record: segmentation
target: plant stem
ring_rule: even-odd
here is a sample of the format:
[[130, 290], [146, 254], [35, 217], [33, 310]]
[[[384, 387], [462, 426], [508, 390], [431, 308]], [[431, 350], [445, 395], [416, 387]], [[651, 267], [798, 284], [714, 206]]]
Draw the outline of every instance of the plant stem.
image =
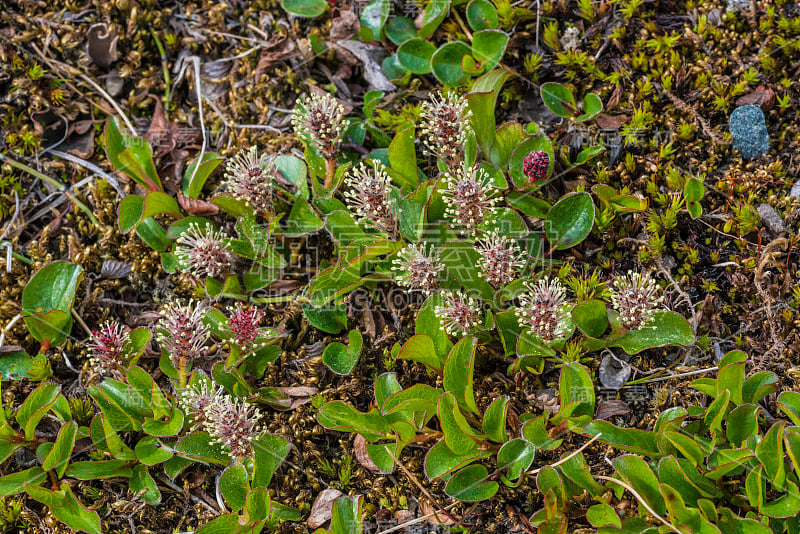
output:
[[89, 207], [82, 202], [61, 183], [54, 179], [27, 165], [10, 158], [5, 153], [0, 153], [0, 162], [5, 162], [14, 167], [54, 186], [68, 197], [68, 199], [86, 214], [94, 225], [100, 224]]
[[328, 190], [331, 188], [335, 174], [335, 159], [331, 158], [326, 160], [326, 176], [324, 184], [324, 189]]
[[156, 32], [151, 27], [150, 32], [159, 51], [162, 64], [162, 68], [165, 84], [165, 103], [170, 100], [170, 77], [166, 54], [162, 43]]
[[255, 303], [266, 304], [271, 304], [284, 303], [291, 302], [297, 300], [297, 296], [293, 295], [283, 295], [285, 296], [273, 297], [251, 298], [250, 300]]

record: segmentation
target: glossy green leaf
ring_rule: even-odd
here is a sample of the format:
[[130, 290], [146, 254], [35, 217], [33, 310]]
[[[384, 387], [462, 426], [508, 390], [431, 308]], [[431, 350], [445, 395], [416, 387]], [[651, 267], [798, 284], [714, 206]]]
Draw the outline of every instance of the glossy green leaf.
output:
[[361, 495], [352, 497], [348, 496], [337, 499], [333, 504], [330, 531], [331, 534], [363, 534], [362, 511], [363, 498]]
[[591, 376], [584, 366], [577, 362], [571, 362], [562, 366], [559, 383], [560, 393], [560, 401], [562, 407], [573, 402], [580, 402], [580, 407], [572, 410], [572, 416], [593, 415], [595, 406], [595, 397], [594, 386]]
[[360, 412], [353, 407], [341, 401], [332, 401], [324, 404], [320, 409], [317, 416], [319, 424], [327, 429], [359, 433], [369, 441], [375, 441], [381, 439], [390, 439], [394, 437], [394, 431], [377, 409], [373, 409], [366, 413]]
[[420, 335], [426, 335], [431, 338], [436, 354], [438, 360], [444, 363], [448, 356], [453, 345], [442, 326], [439, 318], [435, 312], [435, 308], [443, 303], [443, 297], [439, 292], [427, 298], [417, 316], [415, 327], [415, 334]]
[[25, 490], [31, 498], [46, 505], [52, 515], [74, 530], [91, 534], [101, 534], [101, 522], [97, 512], [86, 508], [77, 500], [68, 484], [62, 483], [58, 491], [51, 491], [33, 484], [25, 484]]
[[99, 461], [86, 461], [74, 462], [68, 465], [65, 475], [80, 480], [95, 480], [119, 477], [124, 477], [128, 478], [132, 476], [133, 472], [128, 466], [129, 462], [126, 460], [103, 460]]
[[496, 139], [496, 128], [495, 107], [497, 98], [503, 85], [512, 75], [504, 69], [498, 69], [482, 76], [473, 82], [472, 92], [467, 95], [467, 99], [471, 113], [470, 121], [478, 143], [484, 154], [491, 154]]
[[662, 435], [667, 439], [679, 450], [682, 455], [691, 461], [693, 465], [701, 468], [705, 462], [706, 455], [696, 441], [689, 436], [678, 432], [666, 431]]
[[288, 236], [298, 236], [317, 231], [323, 227], [324, 223], [315, 212], [308, 202], [302, 198], [297, 198], [294, 203], [290, 212], [286, 220], [286, 228], [281, 232]]
[[38, 355], [34, 358], [29, 355], [26, 350], [14, 350], [0, 353], [0, 379], [5, 380], [20, 380], [27, 377], [27, 371], [39, 362], [47, 361], [45, 355]]
[[797, 516], [800, 511], [800, 490], [795, 482], [787, 481], [786, 484], [787, 488], [785, 494], [770, 502], [764, 504], [760, 511], [767, 516], [775, 518], [793, 518]]
[[479, 459], [486, 458], [492, 454], [488, 451], [479, 451], [469, 454], [465, 454], [461, 455], [453, 453], [446, 444], [443, 438], [430, 448], [426, 454], [424, 464], [424, 470], [427, 477], [431, 480], [445, 477], [455, 471]]
[[207, 152], [203, 154], [202, 161], [195, 158], [189, 162], [184, 173], [182, 188], [183, 193], [189, 198], [195, 199], [199, 199], [203, 188], [208, 178], [215, 169], [223, 162], [223, 158], [219, 154], [212, 152]]
[[601, 441], [622, 450], [656, 458], [663, 455], [658, 446], [655, 432], [629, 428], [624, 428], [616, 426], [609, 422], [600, 420], [594, 420], [583, 429], [583, 433], [592, 436], [601, 434], [600, 441]]
[[786, 482], [786, 469], [783, 444], [784, 445], [783, 435], [786, 422], [780, 421], [774, 423], [764, 435], [763, 439], [755, 446], [755, 455], [764, 467], [765, 472], [772, 484], [779, 490], [783, 490]]
[[436, 351], [433, 341], [429, 335], [419, 334], [411, 337], [405, 342], [396, 357], [398, 359], [405, 359], [421, 363], [435, 370], [441, 371], [444, 367], [444, 360], [440, 358]]
[[[415, 140], [415, 129], [413, 125], [398, 129], [389, 146], [388, 153], [389, 162], [392, 170], [397, 172], [404, 182], [401, 185], [409, 185], [412, 187], [417, 187], [419, 183], [417, 164]], [[398, 51], [398, 57], [402, 59], [400, 50], [409, 43], [415, 43], [419, 39], [413, 39], [403, 44]], [[427, 62], [430, 71], [430, 58], [429, 56]], [[423, 41], [425, 43], [433, 47], [430, 43]], [[415, 45], [411, 44], [411, 48], [413, 49]]]
[[664, 514], [666, 510], [664, 501], [659, 492], [658, 485], [658, 479], [645, 460], [638, 456], [627, 454], [614, 459], [612, 462], [617, 472], [625, 478], [628, 482], [654, 511], [659, 514]]
[[62, 386], [51, 383], [44, 383], [38, 387], [26, 397], [22, 405], [17, 409], [16, 420], [19, 426], [23, 429], [26, 440], [31, 441], [35, 438], [35, 430], [39, 423], [47, 413], [55, 402]]
[[606, 526], [612, 526], [618, 528], [622, 527], [621, 521], [615, 509], [606, 503], [601, 503], [591, 506], [587, 512], [586, 518], [594, 527], [599, 528]]
[[158, 252], [164, 252], [174, 243], [168, 238], [164, 229], [161, 225], [152, 218], [144, 218], [136, 227], [136, 233], [149, 247]]
[[162, 445], [155, 437], [149, 436], [145, 436], [137, 442], [134, 450], [137, 460], [148, 466], [152, 466], [166, 461], [173, 457], [173, 454], [169, 448]]
[[382, 31], [390, 12], [391, 4], [389, 0], [372, 0], [362, 7], [360, 15], [361, 30], [366, 42], [380, 40]]
[[194, 432], [184, 436], [178, 440], [174, 447], [177, 454], [192, 460], [221, 465], [228, 465], [230, 461], [230, 457], [220, 444], [213, 442], [211, 436], [206, 432]]
[[422, 24], [418, 32], [419, 37], [426, 39], [431, 36], [441, 23], [449, 12], [450, 4], [450, 0], [430, 0], [426, 5], [423, 15]]
[[48, 342], [55, 347], [65, 341], [70, 332], [72, 324], [71, 310], [77, 287], [82, 278], [83, 268], [79, 265], [65, 261], [58, 260], [46, 265], [34, 274], [26, 284], [22, 294], [22, 313], [24, 321], [34, 339], [41, 343]]
[[778, 378], [776, 374], [768, 371], [762, 371], [753, 374], [745, 380], [742, 386], [742, 401], [745, 403], [757, 403], [765, 396], [777, 391], [777, 386]]
[[323, 352], [322, 359], [323, 363], [335, 373], [341, 375], [348, 375], [353, 369], [358, 361], [361, 351], [363, 340], [361, 333], [355, 329], [350, 331], [348, 335], [349, 341], [349, 347], [341, 343], [336, 342], [328, 345]]
[[693, 344], [695, 338], [689, 323], [678, 313], [666, 311], [656, 311], [652, 322], [645, 328], [629, 331], [619, 338], [610, 342], [608, 346], [621, 348], [627, 353], [633, 355], [647, 349], [671, 345], [687, 346]]
[[540, 94], [543, 102], [550, 111], [559, 116], [565, 118], [572, 118], [577, 112], [577, 104], [571, 91], [565, 86], [559, 83], [553, 82], [548, 82], [541, 85], [540, 90]]
[[[465, 43], [461, 41], [450, 41], [440, 47], [431, 57], [431, 65], [434, 76], [442, 83], [447, 85], [454, 86], [460, 85], [466, 79], [462, 69], [462, 58], [471, 53], [471, 48]], [[449, 4], [448, 0], [433, 0], [427, 5], [430, 6], [436, 4], [445, 3]], [[423, 36], [424, 27], [420, 31], [420, 35]]]
[[575, 119], [578, 122], [582, 122], [590, 120], [600, 114], [603, 110], [603, 105], [599, 96], [593, 93], [588, 93], [584, 96], [583, 103], [583, 113]]
[[46, 474], [40, 466], [35, 466], [25, 470], [0, 477], [0, 495], [4, 496], [13, 495], [20, 493], [25, 490], [25, 483], [29, 483], [29, 485], [40, 484], [48, 478]]
[[487, 435], [491, 440], [500, 443], [505, 443], [507, 439], [506, 425], [506, 421], [508, 406], [510, 399], [508, 396], [501, 396], [493, 401], [486, 410], [483, 419], [482, 427], [483, 433]]
[[311, 325], [318, 329], [331, 334], [337, 334], [347, 327], [347, 322], [346, 307], [344, 304], [338, 305], [329, 305], [318, 308], [304, 302], [301, 307], [306, 318]]
[[486, 70], [491, 70], [499, 63], [506, 49], [508, 43], [509, 37], [506, 33], [499, 30], [491, 29], [477, 31], [473, 34], [472, 49], [472, 56], [479, 62], [483, 64]]
[[52, 447], [45, 459], [42, 465], [43, 470], [48, 471], [54, 469], [57, 477], [61, 478], [66, 470], [74, 447], [78, 429], [77, 423], [71, 421], [64, 424], [60, 430]]
[[233, 511], [239, 511], [244, 507], [249, 489], [247, 470], [241, 463], [234, 463], [226, 468], [220, 476], [219, 481], [220, 492], [225, 500]]
[[590, 194], [585, 192], [569, 193], [561, 198], [548, 212], [545, 222], [544, 230], [551, 247], [557, 250], [563, 250], [578, 244], [586, 238], [594, 225], [595, 207]]
[[140, 496], [141, 499], [152, 506], [159, 504], [161, 500], [161, 493], [155, 481], [149, 472], [147, 466], [143, 465], [137, 465], [133, 467], [133, 474], [129, 481], [129, 486], [131, 491]]
[[116, 169], [126, 174], [144, 188], [154, 191], [161, 191], [163, 188], [156, 171], [152, 156], [152, 148], [145, 138], [127, 136], [122, 134], [119, 128], [119, 123], [117, 117], [111, 117], [106, 120], [104, 129], [105, 147], [107, 156]]
[[[414, 39], [417, 35], [417, 30], [412, 20], [407, 17], [398, 17], [394, 16], [389, 18], [385, 25], [384, 30], [386, 35], [392, 43], [398, 46], [409, 39]], [[366, 114], [366, 104], [365, 106], [365, 114], [369, 119], [372, 114]]]
[[476, 464], [465, 467], [453, 475], [445, 487], [445, 491], [448, 495], [461, 501], [474, 502], [490, 499], [496, 493], [499, 488], [498, 482], [488, 480], [488, 471], [485, 466]]
[[281, 5], [283, 9], [292, 14], [301, 17], [312, 18], [316, 18], [328, 9], [328, 3], [324, 0], [281, 0]]
[[428, 74], [431, 70], [431, 58], [436, 51], [436, 47], [428, 41], [418, 38], [412, 38], [401, 44], [397, 51], [398, 59], [401, 65], [414, 74]]
[[458, 405], [464, 409], [476, 415], [480, 414], [475, 403], [473, 388], [473, 380], [477, 340], [470, 335], [461, 339], [452, 349], [445, 363], [443, 374], [443, 383], [445, 391], [452, 393]]
[[534, 459], [536, 449], [533, 444], [522, 438], [515, 438], [503, 444], [497, 454], [497, 470], [507, 470], [505, 475], [508, 480], [517, 480], [523, 473], [529, 469]]
[[554, 439], [549, 435], [547, 427], [547, 413], [543, 415], [529, 419], [524, 423], [521, 432], [523, 438], [534, 445], [537, 449], [546, 450], [553, 450], [559, 447], [563, 441], [562, 439]]
[[581, 332], [590, 337], [597, 338], [601, 337], [609, 326], [606, 305], [603, 301], [597, 300], [588, 300], [580, 303], [572, 309], [572, 319], [576, 326]]
[[472, 436], [476, 433], [471, 429], [461, 413], [455, 402], [455, 399], [452, 393], [443, 393], [439, 399], [438, 404], [438, 415], [445, 442], [452, 452], [458, 455], [473, 455], [477, 453], [478, 449], [478, 444]]
[[381, 63], [381, 70], [388, 79], [394, 83], [401, 85], [407, 85], [409, 82], [412, 74], [400, 64], [398, 57], [395, 53], [383, 59]]
[[499, 23], [499, 18], [496, 9], [490, 1], [486, 0], [471, 0], [468, 5], [466, 11], [467, 21], [473, 31], [477, 31], [496, 28]]
[[784, 391], [777, 397], [777, 404], [780, 410], [787, 416], [788, 416], [795, 426], [800, 426], [800, 393], [793, 391]]

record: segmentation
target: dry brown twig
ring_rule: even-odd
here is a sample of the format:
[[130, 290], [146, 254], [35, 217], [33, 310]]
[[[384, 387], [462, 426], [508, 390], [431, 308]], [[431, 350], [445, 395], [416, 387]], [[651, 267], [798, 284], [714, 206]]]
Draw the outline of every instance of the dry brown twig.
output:
[[764, 355], [759, 358], [762, 362], [773, 354], [780, 354], [785, 348], [785, 344], [780, 336], [776, 325], [777, 321], [776, 315], [772, 305], [772, 298], [764, 288], [762, 282], [766, 276], [765, 269], [774, 262], [777, 257], [784, 252], [788, 244], [788, 240], [783, 237], [779, 237], [767, 244], [762, 251], [760, 260], [754, 274], [754, 284], [758, 295], [764, 304], [764, 309], [766, 313], [767, 322], [770, 331], [771, 347]]

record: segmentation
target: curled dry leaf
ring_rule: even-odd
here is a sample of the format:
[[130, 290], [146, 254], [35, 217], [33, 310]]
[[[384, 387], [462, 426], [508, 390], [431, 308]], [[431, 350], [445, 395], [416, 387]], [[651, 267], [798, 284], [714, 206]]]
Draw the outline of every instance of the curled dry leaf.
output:
[[286, 400], [277, 405], [269, 404], [275, 409], [287, 411], [293, 410], [311, 401], [311, 396], [317, 394], [318, 389], [314, 387], [298, 386], [293, 387], [276, 387], [275, 389], [288, 397]]
[[349, 10], [340, 12], [340, 15], [331, 21], [330, 40], [335, 42], [340, 40], [349, 39], [356, 35], [360, 28], [360, 24], [358, 16], [352, 11]]
[[761, 85], [749, 94], [742, 96], [736, 100], [736, 106], [751, 105], [756, 105], [760, 106], [763, 112], [767, 112], [773, 108], [775, 104], [776, 98], [775, 92], [771, 88]]
[[179, 204], [184, 211], [191, 215], [198, 216], [205, 216], [217, 214], [219, 211], [219, 207], [214, 204], [198, 199], [194, 199], [187, 197], [180, 191], [177, 194]]
[[632, 412], [627, 403], [621, 400], [615, 399], [601, 401], [599, 404], [595, 416], [596, 419], [607, 420], [613, 417], [626, 415]]
[[332, 508], [335, 500], [344, 495], [339, 490], [328, 488], [318, 494], [313, 503], [310, 514], [307, 520], [307, 524], [311, 529], [319, 528], [332, 518]]
[[372, 460], [369, 456], [366, 450], [367, 440], [359, 434], [357, 434], [353, 443], [354, 455], [359, 464], [371, 472], [385, 474]]
[[353, 40], [340, 40], [335, 43], [347, 50], [359, 59], [363, 65], [363, 71], [364, 79], [370, 84], [370, 89], [382, 91], [393, 91], [397, 88], [393, 83], [388, 80], [381, 67], [381, 61], [387, 54], [385, 49], [381, 47], [366, 44]]
[[428, 523], [435, 525], [451, 526], [457, 523], [450, 517], [449, 517], [444, 513], [436, 509], [425, 499], [420, 501], [420, 511], [424, 517], [425, 516], [438, 512], [436, 514], [428, 519]]
[[117, 44], [119, 36], [104, 23], [99, 23], [91, 26], [87, 33], [88, 49], [88, 53], [93, 63], [103, 68], [107, 68], [118, 59]]
[[105, 260], [102, 265], [100, 275], [102, 278], [113, 279], [119, 279], [124, 278], [131, 274], [131, 267], [127, 263], [119, 261], [109, 260]]

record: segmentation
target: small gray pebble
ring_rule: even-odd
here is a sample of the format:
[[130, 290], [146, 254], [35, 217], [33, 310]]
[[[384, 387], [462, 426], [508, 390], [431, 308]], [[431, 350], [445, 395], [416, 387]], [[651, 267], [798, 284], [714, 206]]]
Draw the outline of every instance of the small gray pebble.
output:
[[775, 208], [768, 204], [762, 203], [756, 208], [761, 218], [763, 224], [766, 228], [773, 236], [777, 236], [785, 232], [787, 228], [782, 218]]
[[733, 111], [730, 117], [729, 129], [733, 137], [733, 147], [739, 150], [743, 158], [748, 159], [757, 158], [769, 151], [769, 137], [763, 112], [758, 105], [745, 105], [737, 108]]

